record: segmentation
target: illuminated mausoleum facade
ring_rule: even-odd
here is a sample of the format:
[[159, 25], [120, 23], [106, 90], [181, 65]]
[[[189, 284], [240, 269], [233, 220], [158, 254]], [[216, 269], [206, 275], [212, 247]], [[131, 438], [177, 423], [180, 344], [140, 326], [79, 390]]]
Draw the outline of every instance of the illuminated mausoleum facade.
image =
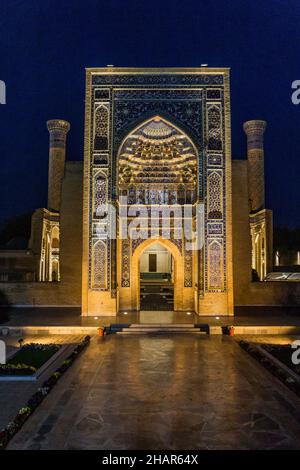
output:
[[272, 212], [265, 207], [263, 140], [266, 124], [263, 120], [247, 121], [244, 125], [247, 141], [247, 159], [232, 159], [231, 149], [229, 69], [204, 67], [196, 68], [143, 69], [106, 67], [86, 70], [85, 131], [84, 161], [66, 161], [66, 140], [71, 124], [61, 119], [47, 121], [50, 136], [48, 208], [37, 209], [33, 215], [31, 236], [26, 253], [31, 282], [15, 283], [1, 282], [2, 290], [9, 302], [16, 305], [80, 306], [83, 316], [115, 315], [119, 312], [147, 310], [194, 312], [200, 315], [233, 315], [235, 307], [258, 305], [276, 305], [299, 302], [299, 292], [295, 286], [262, 282], [273, 267], [272, 226]]
[[[199, 310], [199, 302], [207, 315], [217, 310], [233, 314], [232, 263], [230, 117], [229, 81], [228, 70], [123, 70], [92, 69], [87, 72], [84, 184], [82, 303], [84, 314], [97, 314], [100, 304], [105, 311], [140, 310], [140, 278], [139, 259], [144, 250], [158, 241], [170, 252], [173, 260], [172, 276], [174, 293], [173, 308], [179, 311]], [[192, 250], [187, 246], [184, 234], [177, 236], [177, 217], [190, 207], [189, 221], [195, 229], [196, 206], [200, 204], [204, 206], [204, 242], [200, 249]], [[116, 207], [117, 235], [113, 240], [107, 226], [110, 222], [109, 216], [102, 219], [97, 214], [98, 205], [107, 203]], [[133, 219], [130, 214], [141, 217], [140, 237], [134, 239], [130, 231]], [[170, 219], [170, 232], [167, 238], [163, 232], [164, 208], [174, 209]], [[153, 216], [149, 221], [150, 210]]]

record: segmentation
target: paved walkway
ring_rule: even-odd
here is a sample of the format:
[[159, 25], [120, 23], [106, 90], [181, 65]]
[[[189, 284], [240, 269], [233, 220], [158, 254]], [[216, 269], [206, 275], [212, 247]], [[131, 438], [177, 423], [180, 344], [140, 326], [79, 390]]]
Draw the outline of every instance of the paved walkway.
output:
[[300, 401], [281, 384], [277, 383], [273, 378], [240, 348], [234, 339], [226, 337], [190, 337], [185, 336], [159, 337], [121, 337], [113, 335], [104, 339], [94, 338], [88, 348], [62, 379], [10, 444], [10, 449], [271, 449], [300, 449]]

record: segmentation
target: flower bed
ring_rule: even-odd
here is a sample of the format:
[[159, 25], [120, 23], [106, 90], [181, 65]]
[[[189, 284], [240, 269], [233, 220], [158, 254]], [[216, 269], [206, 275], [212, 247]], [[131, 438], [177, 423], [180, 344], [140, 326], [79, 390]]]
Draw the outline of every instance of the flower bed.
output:
[[13, 357], [9, 359], [8, 363], [4, 365], [0, 365], [0, 375], [32, 375], [56, 353], [61, 347], [61, 345], [53, 344], [47, 344], [31, 343], [25, 345], [19, 350], [14, 355]]
[[78, 344], [73, 351], [62, 364], [42, 385], [31, 397], [28, 401], [25, 407], [21, 408], [14, 419], [2, 430], [0, 432], [0, 450], [6, 448], [9, 442], [21, 428], [30, 416], [50, 392], [64, 373], [73, 363], [81, 352], [86, 348], [90, 341], [90, 337], [86, 336], [81, 343]]
[[[239, 341], [239, 345], [261, 364], [264, 367], [283, 383], [298, 396], [300, 397], [300, 383], [295, 380], [282, 368], [276, 365], [272, 360], [268, 358], [257, 348], [255, 343], [250, 343], [246, 341]], [[287, 349], [282, 355], [282, 345], [272, 345], [260, 344], [259, 346], [263, 347], [268, 353], [272, 354], [275, 358], [284, 363], [282, 360], [283, 355], [286, 359]], [[277, 351], [275, 356], [274, 352], [277, 347], [281, 347]], [[284, 364], [292, 369], [289, 364]], [[279, 352], [281, 348], [281, 354]]]

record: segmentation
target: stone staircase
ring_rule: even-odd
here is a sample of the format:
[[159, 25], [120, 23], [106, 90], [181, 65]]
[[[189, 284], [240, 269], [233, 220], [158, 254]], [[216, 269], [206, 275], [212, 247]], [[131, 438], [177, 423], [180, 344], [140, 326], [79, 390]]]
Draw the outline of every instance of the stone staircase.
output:
[[165, 335], [176, 334], [185, 334], [200, 335], [204, 335], [208, 334], [208, 325], [181, 324], [165, 324], [167, 323], [160, 324], [156, 324], [132, 324], [124, 326], [123, 328], [116, 332], [116, 334], [121, 335], [160, 335], [167, 334]]

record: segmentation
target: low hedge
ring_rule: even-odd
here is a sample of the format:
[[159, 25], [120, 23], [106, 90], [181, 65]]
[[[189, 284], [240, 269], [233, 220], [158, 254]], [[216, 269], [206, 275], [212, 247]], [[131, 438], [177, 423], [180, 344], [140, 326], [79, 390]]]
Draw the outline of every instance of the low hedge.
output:
[[5, 428], [0, 431], [0, 450], [5, 449], [10, 441], [22, 427], [23, 425], [40, 404], [50, 392], [64, 373], [72, 364], [83, 350], [86, 348], [90, 341], [90, 336], [86, 336], [75, 348], [73, 351], [61, 365], [42, 385], [31, 397], [28, 401], [25, 407], [21, 408], [15, 417]]

